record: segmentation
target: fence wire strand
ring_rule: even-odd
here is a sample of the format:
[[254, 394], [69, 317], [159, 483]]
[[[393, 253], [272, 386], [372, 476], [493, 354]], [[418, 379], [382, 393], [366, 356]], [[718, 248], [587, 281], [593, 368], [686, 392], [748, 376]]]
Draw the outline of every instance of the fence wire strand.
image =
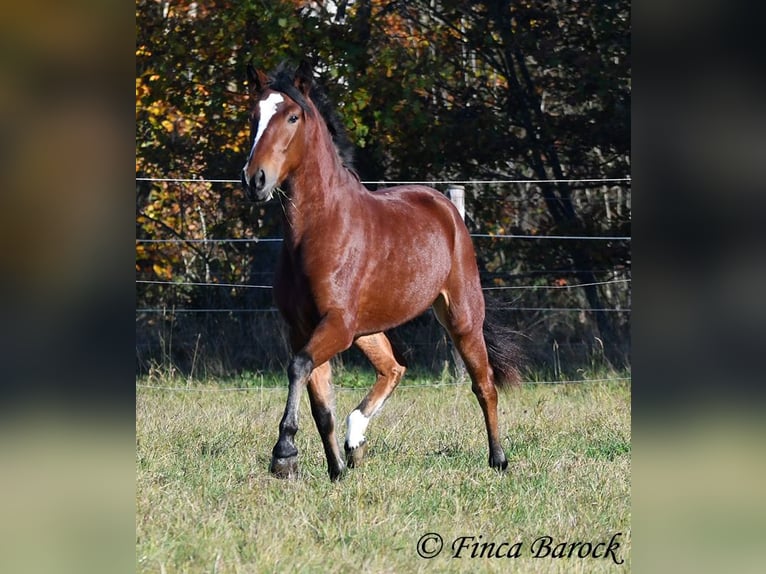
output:
[[[194, 386], [184, 387], [142, 384], [136, 384], [136, 389], [158, 390], [174, 392], [236, 392], [259, 391], [287, 391], [287, 386], [262, 386], [240, 387], [206, 387]], [[547, 385], [596, 383], [630, 381], [632, 377], [616, 377], [612, 378], [586, 379], [555, 381], [525, 381], [521, 385]], [[428, 384], [400, 384], [396, 389], [420, 389], [465, 386], [470, 386], [470, 381], [463, 382], [447, 382]], [[334, 386], [334, 391], [351, 392], [364, 392], [368, 387], [352, 387]]]
[[[561, 285], [533, 285], [511, 286], [482, 287], [484, 291], [492, 290], [528, 290], [551, 289], [572, 289], [591, 286], [596, 286], [613, 284], [631, 282], [631, 278], [619, 279], [597, 282]], [[271, 285], [236, 284], [232, 283], [192, 282], [181, 282], [154, 280], [136, 280], [136, 283], [143, 284], [153, 284], [177, 286], [207, 286], [237, 288], [245, 288], [272, 289]]]
[[[480, 180], [379, 180], [360, 181], [365, 185], [447, 185], [451, 184], [458, 185], [493, 185], [516, 184], [557, 183], [609, 183], [632, 182], [632, 177], [622, 177], [620, 178], [593, 178], [571, 179], [502, 179]], [[136, 181], [166, 183], [230, 183], [238, 184], [242, 181], [238, 179], [206, 179], [201, 177], [181, 178], [172, 178], [136, 177]]]
[[[578, 236], [556, 235], [527, 235], [505, 234], [487, 234], [473, 233], [469, 235], [473, 238], [506, 239], [541, 240], [595, 240], [618, 241], [630, 241], [632, 236]], [[267, 237], [263, 238], [220, 238], [202, 239], [198, 238], [186, 239], [180, 239], [176, 238], [172, 239], [135, 239], [136, 243], [158, 243], [175, 244], [196, 243], [209, 244], [232, 243], [281, 243], [284, 239], [275, 237]]]

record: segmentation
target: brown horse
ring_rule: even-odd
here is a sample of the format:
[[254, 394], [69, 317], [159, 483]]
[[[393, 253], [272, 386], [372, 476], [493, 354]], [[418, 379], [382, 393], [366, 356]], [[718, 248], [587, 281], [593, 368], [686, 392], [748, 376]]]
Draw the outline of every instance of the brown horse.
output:
[[279, 194], [285, 218], [283, 246], [274, 287], [275, 301], [289, 328], [293, 356], [288, 367], [288, 397], [270, 467], [271, 472], [282, 479], [296, 475], [298, 451], [293, 441], [298, 428], [299, 395], [307, 384], [311, 408], [325, 451], [331, 480], [339, 479], [346, 467], [336, 437], [330, 359], [355, 344], [374, 365], [378, 377], [368, 394], [348, 417], [345, 450], [349, 468], [359, 464], [364, 454], [366, 427], [402, 378], [405, 368], [397, 362], [385, 331], [411, 320], [431, 307], [463, 358], [485, 420], [489, 446], [489, 466], [504, 470], [508, 463], [498, 435], [496, 386], [518, 382], [517, 348], [503, 340], [492, 340], [485, 324], [485, 306], [473, 246], [466, 227], [454, 205], [442, 194], [425, 186], [400, 186], [373, 193], [364, 187], [350, 167], [342, 144], [347, 141], [334, 113], [321, 108], [326, 101], [312, 79], [311, 68], [303, 62], [295, 71], [282, 65], [271, 77], [248, 66], [253, 146], [242, 172], [243, 187], [252, 200], [263, 201]]

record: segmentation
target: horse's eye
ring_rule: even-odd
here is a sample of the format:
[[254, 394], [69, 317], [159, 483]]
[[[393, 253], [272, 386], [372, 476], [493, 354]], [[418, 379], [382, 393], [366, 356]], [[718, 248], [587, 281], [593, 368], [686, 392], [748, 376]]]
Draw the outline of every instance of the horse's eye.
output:
[[288, 122], [292, 124], [296, 123], [298, 121], [299, 117], [298, 115], [293, 114], [288, 117]]

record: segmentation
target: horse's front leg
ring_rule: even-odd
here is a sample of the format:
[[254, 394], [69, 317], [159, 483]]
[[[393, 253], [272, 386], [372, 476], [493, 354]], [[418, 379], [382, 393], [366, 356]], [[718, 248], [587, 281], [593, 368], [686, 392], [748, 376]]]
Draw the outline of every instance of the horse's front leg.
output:
[[[294, 437], [298, 429], [298, 406], [301, 392], [316, 364], [321, 366], [328, 361], [336, 354], [350, 347], [353, 341], [353, 332], [350, 328], [346, 313], [336, 310], [331, 310], [326, 313], [302, 350], [294, 356], [288, 368], [288, 397], [284, 415], [280, 424], [280, 435], [272, 453], [271, 472], [281, 478], [291, 478], [297, 476], [297, 457], [298, 451], [294, 443]], [[312, 410], [325, 447], [330, 477], [334, 480], [340, 477], [345, 466], [341, 459], [334, 432], [334, 419], [327, 399], [331, 398], [329, 393], [321, 392], [319, 379], [313, 381], [310, 396], [312, 403]]]
[[299, 353], [291, 361], [288, 368], [288, 395], [285, 410], [279, 426], [279, 438], [273, 449], [270, 472], [279, 478], [296, 478], [298, 471], [297, 457], [298, 451], [294, 442], [294, 437], [298, 430], [298, 414], [301, 392], [313, 368], [313, 362], [310, 357], [303, 353]]

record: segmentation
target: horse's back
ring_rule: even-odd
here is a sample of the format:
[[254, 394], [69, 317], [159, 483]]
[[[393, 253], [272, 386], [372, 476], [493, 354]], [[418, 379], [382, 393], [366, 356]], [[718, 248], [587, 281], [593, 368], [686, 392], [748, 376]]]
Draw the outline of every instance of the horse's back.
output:
[[[369, 192], [369, 196], [382, 205], [405, 207], [415, 211], [450, 212], [458, 213], [455, 207], [446, 196], [435, 189], [424, 185], [400, 185]], [[413, 218], [424, 214], [411, 212]]]

